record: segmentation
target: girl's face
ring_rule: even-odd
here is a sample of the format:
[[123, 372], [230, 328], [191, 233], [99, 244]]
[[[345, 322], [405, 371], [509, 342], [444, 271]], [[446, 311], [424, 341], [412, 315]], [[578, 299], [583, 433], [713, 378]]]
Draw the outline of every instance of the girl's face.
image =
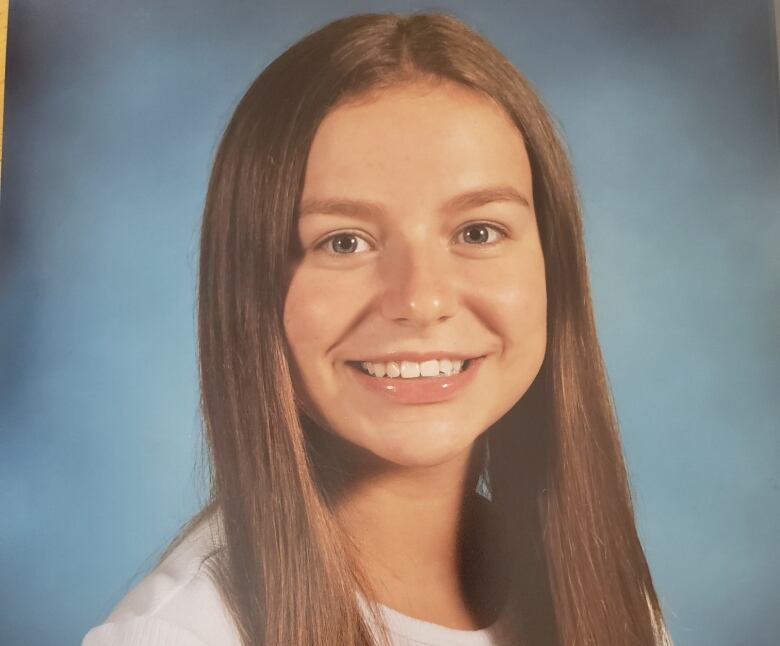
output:
[[295, 268], [285, 304], [285, 331], [308, 396], [331, 431], [390, 463], [405, 466], [432, 466], [467, 456], [474, 441], [522, 397], [540, 369], [546, 346], [546, 291], [544, 265], [533, 204], [531, 169], [522, 137], [507, 115], [489, 100], [461, 86], [446, 81], [439, 84], [415, 84], [395, 88], [339, 106], [326, 117], [315, 134], [308, 160], [297, 228], [305, 254]]

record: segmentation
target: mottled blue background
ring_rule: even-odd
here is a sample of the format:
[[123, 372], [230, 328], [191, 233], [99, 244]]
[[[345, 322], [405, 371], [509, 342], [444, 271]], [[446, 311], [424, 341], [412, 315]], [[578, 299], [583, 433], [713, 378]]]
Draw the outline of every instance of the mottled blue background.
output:
[[[194, 292], [198, 225], [210, 162], [220, 133], [241, 93], [262, 68], [304, 33], [335, 17], [366, 10], [408, 11], [427, 7], [409, 2], [68, 1], [11, 1], [8, 44], [7, 99], [0, 232], [0, 644], [7, 645], [77, 644], [87, 628], [100, 621], [195, 507], [205, 491], [195, 466], [200, 450], [194, 332]], [[636, 497], [640, 529], [674, 639], [685, 646], [775, 646], [780, 640], [779, 478], [780, 217], [777, 59], [772, 7], [767, 1], [551, 0], [529, 2], [446, 2], [426, 6], [451, 10], [491, 38], [537, 86], [566, 135], [581, 184], [596, 308]]]

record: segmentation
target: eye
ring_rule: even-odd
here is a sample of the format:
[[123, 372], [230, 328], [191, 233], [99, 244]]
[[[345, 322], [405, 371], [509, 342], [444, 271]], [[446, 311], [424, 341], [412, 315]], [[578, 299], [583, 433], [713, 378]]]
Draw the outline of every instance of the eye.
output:
[[500, 227], [486, 223], [473, 223], [464, 227], [458, 235], [459, 240], [462, 236], [464, 242], [473, 245], [486, 245], [495, 244], [507, 236], [506, 232]]
[[370, 248], [367, 242], [361, 237], [355, 233], [349, 232], [342, 232], [329, 236], [317, 244], [315, 248], [324, 250], [331, 255], [349, 255], [366, 251]]

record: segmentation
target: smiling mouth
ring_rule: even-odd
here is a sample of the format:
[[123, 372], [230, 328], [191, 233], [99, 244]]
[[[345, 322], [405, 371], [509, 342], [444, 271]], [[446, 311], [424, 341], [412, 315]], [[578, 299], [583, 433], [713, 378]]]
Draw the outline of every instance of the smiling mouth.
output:
[[408, 361], [392, 361], [385, 363], [354, 361], [346, 361], [356, 382], [368, 392], [380, 397], [387, 403], [407, 405], [437, 404], [455, 399], [474, 381], [487, 355], [465, 359], [443, 359], [418, 362]]

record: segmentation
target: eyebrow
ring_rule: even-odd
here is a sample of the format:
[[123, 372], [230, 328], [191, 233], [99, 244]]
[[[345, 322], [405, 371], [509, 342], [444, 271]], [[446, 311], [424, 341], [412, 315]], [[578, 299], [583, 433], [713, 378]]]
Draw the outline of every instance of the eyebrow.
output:
[[[329, 215], [344, 215], [362, 218], [374, 218], [386, 215], [386, 211], [382, 205], [378, 203], [348, 198], [311, 198], [302, 201], [298, 213], [299, 218], [315, 213]], [[493, 202], [513, 202], [530, 209], [530, 201], [526, 196], [514, 187], [507, 185], [499, 185], [472, 190], [462, 193], [450, 198], [442, 205], [441, 210], [447, 212], [457, 212], [477, 208]]]

